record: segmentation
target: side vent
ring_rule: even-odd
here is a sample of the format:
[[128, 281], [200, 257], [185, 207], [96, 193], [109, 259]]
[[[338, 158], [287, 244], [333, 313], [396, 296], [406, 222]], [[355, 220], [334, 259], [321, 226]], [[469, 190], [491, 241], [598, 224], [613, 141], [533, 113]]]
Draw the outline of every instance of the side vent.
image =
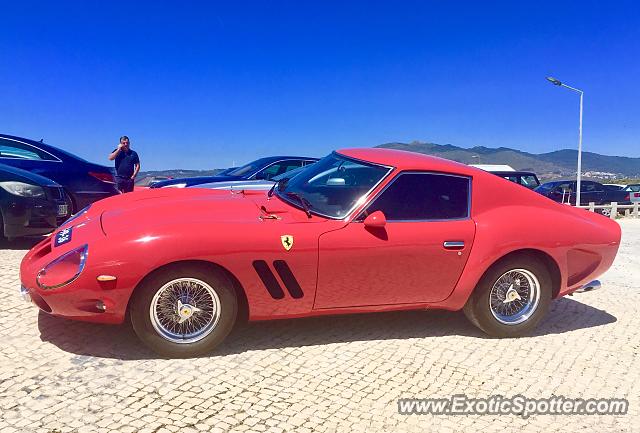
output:
[[282, 260], [277, 260], [272, 263], [274, 267], [284, 284], [287, 290], [292, 297], [296, 299], [302, 298], [304, 294], [298, 282], [286, 262]]
[[284, 298], [284, 294], [283, 290], [272, 272], [269, 268], [268, 264], [263, 260], [257, 260], [253, 262], [253, 266], [261, 280], [265, 286], [270, 295], [275, 299], [280, 299]]

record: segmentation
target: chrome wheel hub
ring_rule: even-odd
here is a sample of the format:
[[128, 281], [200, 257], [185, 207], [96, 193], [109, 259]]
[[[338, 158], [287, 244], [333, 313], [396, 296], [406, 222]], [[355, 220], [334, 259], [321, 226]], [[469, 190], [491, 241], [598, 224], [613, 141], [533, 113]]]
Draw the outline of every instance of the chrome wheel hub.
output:
[[203, 311], [197, 307], [187, 304], [183, 304], [181, 300], [178, 300], [177, 306], [177, 310], [179, 317], [178, 323], [182, 323], [192, 317], [193, 313]]
[[512, 284], [505, 295], [505, 299], [504, 299], [503, 303], [507, 303], [522, 299], [518, 292], [513, 288]]
[[530, 318], [537, 308], [540, 300], [540, 286], [537, 277], [531, 272], [525, 269], [513, 269], [502, 274], [496, 281], [491, 290], [489, 298], [489, 305], [491, 313], [498, 322], [508, 325], [515, 325], [523, 322]]
[[171, 281], [162, 286], [156, 293], [151, 302], [149, 313], [152, 325], [158, 334], [165, 339], [175, 343], [194, 343], [204, 338], [214, 330], [220, 318], [220, 301], [217, 294], [210, 285], [201, 280], [190, 278], [181, 278]]

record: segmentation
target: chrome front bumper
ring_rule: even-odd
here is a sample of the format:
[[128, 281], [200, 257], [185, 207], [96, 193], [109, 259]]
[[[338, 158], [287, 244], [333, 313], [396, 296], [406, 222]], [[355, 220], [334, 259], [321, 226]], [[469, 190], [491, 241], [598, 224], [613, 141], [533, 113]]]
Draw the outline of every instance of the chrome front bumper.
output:
[[573, 292], [575, 293], [584, 293], [599, 289], [601, 288], [601, 282], [598, 280], [594, 280], [584, 285], [578, 289]]
[[31, 297], [27, 288], [21, 285], [20, 288], [20, 295], [23, 300], [28, 303], [31, 303], [32, 301]]

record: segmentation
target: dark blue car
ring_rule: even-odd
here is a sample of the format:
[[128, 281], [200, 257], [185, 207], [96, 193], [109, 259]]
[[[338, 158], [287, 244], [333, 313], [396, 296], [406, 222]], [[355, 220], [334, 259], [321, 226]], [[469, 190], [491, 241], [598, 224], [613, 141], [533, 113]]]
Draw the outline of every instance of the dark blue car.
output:
[[39, 235], [51, 232], [70, 216], [69, 204], [61, 186], [49, 179], [11, 166], [0, 164], [0, 240], [4, 237], [11, 239], [22, 236]]
[[155, 183], [150, 188], [175, 187], [189, 187], [207, 183], [247, 180], [269, 180], [274, 177], [287, 172], [291, 170], [311, 164], [319, 160], [317, 158], [290, 156], [274, 156], [259, 159], [242, 166], [229, 171], [225, 170], [224, 174], [220, 174], [213, 176], [207, 176], [183, 178], [176, 178]]
[[92, 163], [53, 146], [24, 138], [0, 134], [0, 163], [23, 169], [48, 178], [61, 185], [69, 199], [71, 206], [71, 212], [74, 213], [95, 201], [114, 195], [118, 193], [115, 187], [113, 170], [104, 166]]

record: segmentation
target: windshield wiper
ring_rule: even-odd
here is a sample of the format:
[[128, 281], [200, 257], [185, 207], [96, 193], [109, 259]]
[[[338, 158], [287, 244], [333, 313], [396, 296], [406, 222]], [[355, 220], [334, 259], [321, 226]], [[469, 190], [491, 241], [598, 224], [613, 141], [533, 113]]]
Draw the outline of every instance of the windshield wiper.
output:
[[268, 193], [268, 197], [271, 197], [276, 189], [276, 187], [279, 191], [286, 186], [286, 185], [290, 179], [289, 177], [285, 177], [274, 183], [270, 189]]
[[304, 210], [308, 217], [310, 219], [312, 215], [310, 210], [312, 206], [310, 202], [305, 198], [295, 192], [286, 192], [286, 195], [292, 197], [297, 198], [300, 202]]

